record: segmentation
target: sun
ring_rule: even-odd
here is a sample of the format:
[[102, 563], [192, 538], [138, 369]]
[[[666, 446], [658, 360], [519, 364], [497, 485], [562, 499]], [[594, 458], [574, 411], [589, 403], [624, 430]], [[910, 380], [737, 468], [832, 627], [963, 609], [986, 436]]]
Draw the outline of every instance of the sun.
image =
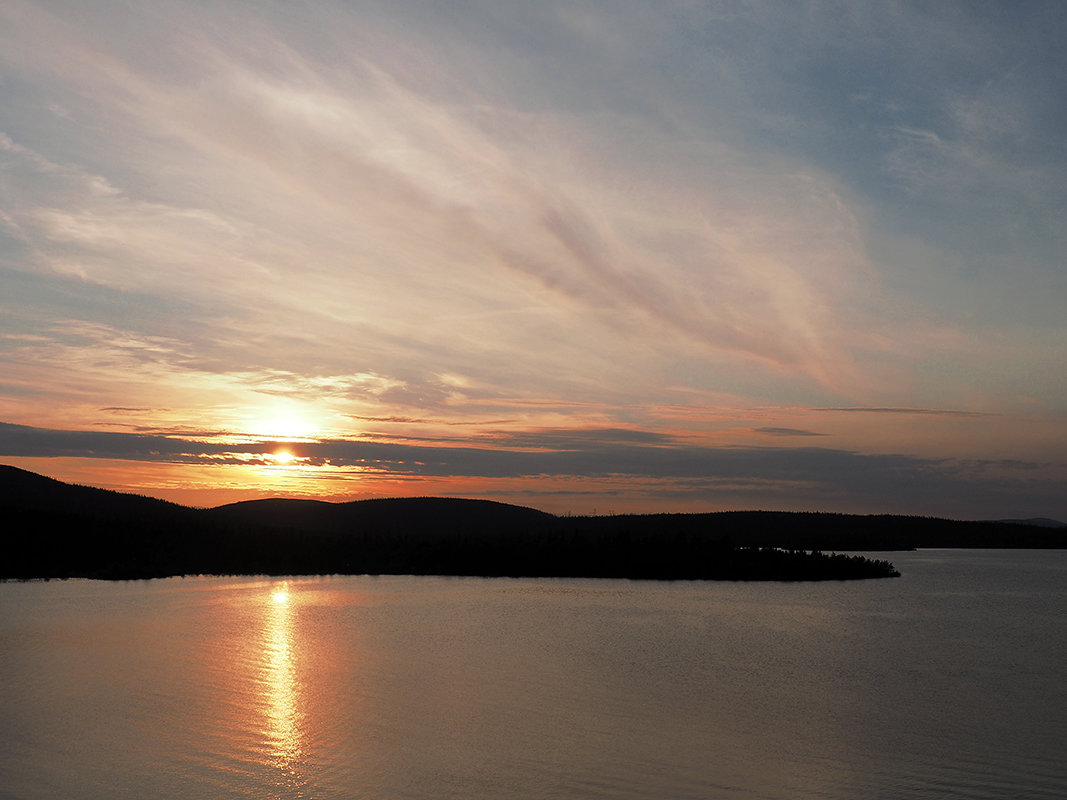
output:
[[292, 464], [295, 461], [296, 457], [293, 453], [287, 450], [279, 450], [269, 455], [276, 465], [285, 466]]

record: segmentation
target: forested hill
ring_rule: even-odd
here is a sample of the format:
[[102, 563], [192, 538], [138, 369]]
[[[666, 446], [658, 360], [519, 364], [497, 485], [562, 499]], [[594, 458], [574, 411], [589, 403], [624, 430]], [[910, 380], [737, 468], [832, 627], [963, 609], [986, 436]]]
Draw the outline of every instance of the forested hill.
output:
[[909, 549], [915, 547], [1067, 547], [1067, 529], [1002, 522], [965, 522], [915, 517], [766, 512], [559, 517], [529, 508], [482, 500], [418, 498], [368, 500], [344, 503], [283, 499], [248, 501], [204, 511], [149, 498], [69, 484], [0, 464], [0, 554], [0, 577], [91, 577], [134, 578], [186, 574], [423, 574], [797, 580], [887, 576], [895, 573], [888, 562], [802, 551]]

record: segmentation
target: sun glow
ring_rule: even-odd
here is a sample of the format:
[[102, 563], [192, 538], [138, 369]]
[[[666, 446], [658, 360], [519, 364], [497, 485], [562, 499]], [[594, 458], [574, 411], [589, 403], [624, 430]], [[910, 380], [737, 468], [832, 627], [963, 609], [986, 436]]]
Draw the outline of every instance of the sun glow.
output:
[[261, 417], [251, 424], [251, 431], [253, 435], [278, 441], [313, 441], [317, 431], [317, 426], [296, 415]]
[[294, 454], [287, 450], [280, 450], [271, 454], [270, 457], [275, 463], [282, 466], [286, 466], [291, 464], [295, 461], [296, 457]]

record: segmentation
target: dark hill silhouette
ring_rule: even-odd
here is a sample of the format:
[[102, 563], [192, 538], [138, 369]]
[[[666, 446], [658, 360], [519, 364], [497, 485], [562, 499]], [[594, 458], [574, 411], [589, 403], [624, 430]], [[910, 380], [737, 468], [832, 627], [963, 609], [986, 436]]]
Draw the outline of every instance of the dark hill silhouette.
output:
[[93, 514], [117, 514], [126, 515], [166, 513], [178, 510], [191, 511], [185, 507], [155, 498], [66, 483], [35, 473], [6, 465], [0, 465], [0, 503], [4, 509], [12, 509], [78, 512]]
[[552, 515], [530, 508], [484, 500], [428, 497], [374, 499], [341, 503], [291, 499], [269, 499], [246, 501], [218, 507], [207, 512], [213, 519], [241, 525], [268, 528], [313, 528], [323, 531], [343, 531], [372, 528], [406, 532], [430, 529], [437, 531], [509, 530], [549, 525], [557, 518]]
[[691, 535], [709, 528], [730, 539], [736, 546], [834, 550], [908, 550], [919, 548], [1067, 548], [1067, 528], [1049, 528], [992, 521], [962, 521], [932, 517], [893, 515], [860, 515], [813, 512], [729, 511], [698, 514], [662, 514], [572, 518], [575, 526], [586, 529], [610, 529], [622, 526], [646, 536], [660, 530], [686, 531]]
[[157, 499], [65, 483], [12, 467], [0, 465], [0, 518], [4, 534], [0, 535], [0, 577], [144, 577], [178, 573], [170, 568], [179, 562], [178, 552], [196, 546], [203, 535], [198, 532], [196, 510]]
[[664, 514], [561, 518], [534, 509], [483, 500], [439, 498], [393, 498], [340, 503], [291, 499], [255, 500], [208, 509], [194, 509], [151, 498], [69, 484], [0, 464], [0, 578], [69, 577], [140, 578], [187, 574], [418, 574], [792, 580], [879, 577], [897, 574], [888, 562], [808, 551], [909, 549], [915, 547], [1065, 547], [1065, 530], [995, 522], [961, 522], [934, 518], [750, 511], [701, 514]]

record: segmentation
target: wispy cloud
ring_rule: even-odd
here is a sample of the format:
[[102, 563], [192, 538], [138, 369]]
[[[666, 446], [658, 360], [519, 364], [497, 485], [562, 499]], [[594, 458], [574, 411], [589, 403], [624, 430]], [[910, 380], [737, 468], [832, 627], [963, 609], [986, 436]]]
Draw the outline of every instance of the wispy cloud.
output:
[[792, 428], [772, 427], [760, 427], [755, 429], [756, 433], [779, 437], [810, 437], [827, 436], [828, 434]]
[[844, 407], [812, 409], [818, 411], [883, 414], [899, 414], [968, 417], [975, 417], [996, 416], [988, 412], [981, 412], [953, 409], [941, 409], [898, 407], [867, 407], [857, 406], [855, 407]]
[[65, 4], [9, 0], [0, 14], [0, 419], [37, 427], [136, 432], [227, 431], [251, 441], [286, 431], [377, 447], [426, 444], [568, 453], [591, 469], [611, 430], [623, 464], [713, 446], [747, 449], [774, 436], [776, 458], [822, 434], [846, 453], [881, 458], [893, 448], [936, 461], [1005, 455], [1042, 464], [1065, 414], [1066, 184], [1061, 11], [1055, 2], [982, 11], [960, 3], [805, 3], [771, 10], [758, 4], [506, 2], [442, 7], [420, 3], [314, 4], [300, 15], [247, 2], [99, 3], [76, 12]]
[[[191, 93], [133, 55], [107, 52], [99, 30], [79, 31], [43, 14], [26, 12], [36, 27], [69, 42], [71, 49], [29, 59], [40, 69], [79, 76], [73, 82], [95, 102], [91, 111], [125, 117], [138, 141], [134, 157], [155, 158], [144, 142], [156, 138], [175, 165], [162, 175], [170, 202], [149, 201], [134, 178], [98, 197], [88, 190], [65, 206], [29, 206], [18, 224], [33, 233], [42, 262], [55, 272], [127, 291], [150, 291], [185, 297], [200, 306], [252, 301], [265, 312], [290, 316], [299, 307], [308, 326], [323, 327], [357, 309], [373, 322], [420, 320], [415, 342], [487, 341], [482, 329], [455, 329], [465, 312], [527, 296], [524, 306], [560, 317], [588, 341], [605, 342], [605, 331], [639, 328], [642, 338], [680, 335], [701, 348], [728, 351], [798, 370], [818, 381], [829, 380], [849, 362], [834, 309], [815, 273], [792, 266], [797, 254], [820, 269], [858, 256], [854, 232], [836, 245], [825, 233], [856, 228], [839, 204], [824, 206], [828, 218], [794, 223], [820, 206], [795, 202], [835, 191], [808, 172], [801, 181], [787, 176], [770, 188], [748, 156], [715, 142], [707, 152], [715, 173], [677, 183], [678, 175], [647, 175], [644, 194], [616, 194], [613, 163], [598, 164], [597, 149], [629, 150], [636, 145], [668, 154], [679, 132], [620, 118], [629, 130], [621, 141], [600, 120], [576, 114], [518, 112], [467, 94], [461, 104], [421, 92], [362, 55], [353, 55], [330, 77], [318, 62], [261, 24], [256, 35], [280, 63], [269, 69], [240, 49], [231, 51], [203, 36], [181, 42], [188, 52], [176, 67], [201, 88]], [[443, 290], [450, 310], [448, 335], [440, 337], [428, 304], [439, 306], [442, 295], [426, 296], [421, 276], [447, 271], [463, 291]], [[198, 175], [217, 196], [211, 208], [179, 202]], [[773, 205], [790, 208], [786, 216], [754, 206], [749, 185], [769, 187]], [[514, 345], [534, 349], [536, 329], [518, 330]], [[357, 307], [361, 296], [376, 297], [375, 313]], [[96, 185], [105, 179], [78, 175], [78, 185]], [[390, 291], [403, 280], [403, 295]], [[262, 316], [252, 322], [264, 333]], [[210, 173], [226, 175], [222, 185]]]

